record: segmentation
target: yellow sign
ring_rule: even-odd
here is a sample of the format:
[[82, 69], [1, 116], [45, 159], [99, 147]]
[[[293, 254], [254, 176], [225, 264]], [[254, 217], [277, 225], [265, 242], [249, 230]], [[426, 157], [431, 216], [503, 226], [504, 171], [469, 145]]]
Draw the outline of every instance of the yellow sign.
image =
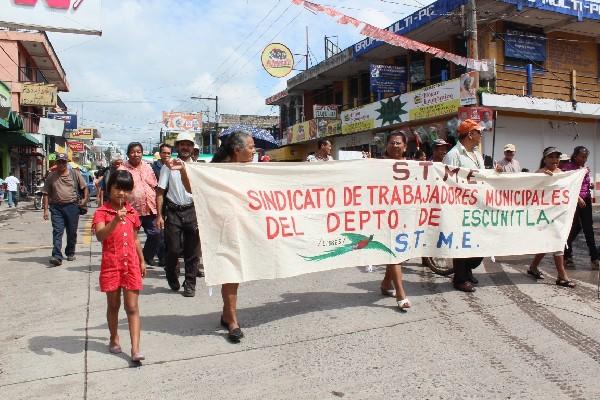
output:
[[68, 139], [89, 140], [95, 139], [94, 138], [95, 134], [97, 130], [95, 129], [97, 128], [80, 128], [69, 133], [68, 135]]
[[57, 105], [57, 89], [55, 85], [45, 84], [23, 83], [23, 88], [21, 93], [20, 102], [21, 105], [30, 106], [53, 107]]
[[267, 45], [263, 51], [261, 57], [262, 64], [264, 68], [271, 76], [279, 78], [287, 76], [292, 70], [294, 66], [294, 58], [289, 48], [282, 44], [278, 43], [272, 43]]

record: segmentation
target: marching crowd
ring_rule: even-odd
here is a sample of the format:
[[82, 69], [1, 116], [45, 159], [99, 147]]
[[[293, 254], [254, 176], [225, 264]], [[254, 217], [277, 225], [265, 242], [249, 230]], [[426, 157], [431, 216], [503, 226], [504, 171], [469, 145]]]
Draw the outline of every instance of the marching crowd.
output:
[[[126, 162], [120, 156], [112, 160], [111, 166], [98, 177], [98, 208], [94, 213], [92, 225], [97, 238], [102, 244], [102, 259], [100, 271], [100, 290], [107, 295], [107, 318], [110, 334], [109, 351], [116, 354], [122, 352], [117, 328], [122, 296], [129, 324], [132, 361], [145, 359], [139, 348], [140, 326], [138, 299], [147, 265], [153, 266], [157, 257], [159, 266], [164, 266], [168, 286], [175, 292], [183, 286], [183, 296], [194, 297], [197, 277], [203, 276], [198, 225], [186, 164], [194, 161], [194, 137], [188, 133], [180, 133], [175, 142], [178, 158], [171, 158], [172, 147], [163, 143], [159, 149], [160, 158], [151, 164], [142, 161], [143, 149], [141, 142], [133, 142], [128, 145]], [[74, 260], [78, 219], [85, 211], [88, 194], [81, 175], [67, 167], [67, 154], [58, 154], [56, 160], [57, 168], [47, 176], [44, 188], [44, 220], [51, 214], [54, 244], [50, 263], [57, 266], [63, 262], [62, 243], [63, 231], [67, 232], [66, 260]], [[553, 253], [557, 274], [556, 285], [572, 288], [576, 286], [565, 270], [573, 267], [572, 242], [583, 229], [593, 269], [599, 269], [598, 251], [594, 239], [589, 168], [579, 194], [578, 205], [565, 251]], [[439, 138], [433, 142], [430, 160], [469, 169], [485, 169], [483, 157], [478, 150], [484, 130], [476, 121], [466, 120], [458, 127], [458, 142], [449, 150], [450, 144]], [[236, 131], [227, 136], [211, 162], [247, 163], [253, 160], [255, 153], [254, 139], [248, 132]], [[552, 174], [584, 168], [590, 151], [579, 145], [570, 157], [566, 157], [554, 146], [542, 150], [539, 173]], [[238, 283], [222, 284], [223, 308], [220, 323], [228, 332], [228, 338], [233, 342], [239, 342], [243, 335], [237, 316]], [[412, 306], [403, 287], [401, 264], [387, 265], [380, 287], [382, 295], [394, 297], [402, 310]], [[454, 287], [459, 291], [474, 292], [478, 282], [472, 271], [480, 265], [482, 258], [456, 258], [454, 262]], [[402, 160], [407, 159], [407, 136], [396, 130], [387, 136], [384, 158]], [[516, 148], [512, 143], [504, 146], [504, 158], [494, 166], [499, 173], [513, 173], [523, 171], [515, 158]], [[321, 138], [316, 152], [308, 157], [309, 162], [331, 162], [332, 141]], [[534, 279], [545, 279], [538, 267], [545, 254], [536, 254], [527, 272]], [[179, 277], [179, 257], [183, 257], [185, 274], [182, 284]], [[142, 228], [147, 240], [142, 248], [137, 233]], [[416, 152], [414, 159], [426, 160], [426, 153]]]

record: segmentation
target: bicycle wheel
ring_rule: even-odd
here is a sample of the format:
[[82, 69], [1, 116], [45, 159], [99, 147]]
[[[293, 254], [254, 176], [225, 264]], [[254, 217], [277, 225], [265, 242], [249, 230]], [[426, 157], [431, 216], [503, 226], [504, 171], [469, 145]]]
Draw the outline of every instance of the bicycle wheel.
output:
[[436, 274], [443, 276], [448, 276], [454, 273], [453, 259], [442, 258], [428, 257], [423, 257], [423, 264], [433, 272]]

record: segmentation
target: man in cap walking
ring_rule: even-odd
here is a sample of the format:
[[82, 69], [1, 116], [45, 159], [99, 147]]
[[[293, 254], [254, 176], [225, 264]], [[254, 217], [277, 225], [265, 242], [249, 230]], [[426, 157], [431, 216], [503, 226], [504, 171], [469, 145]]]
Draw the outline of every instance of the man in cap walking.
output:
[[49, 173], [41, 190], [43, 194], [43, 220], [49, 220], [48, 210], [50, 212], [53, 231], [53, 246], [52, 255], [49, 261], [52, 265], [57, 266], [61, 265], [63, 260], [62, 245], [63, 234], [66, 230], [67, 240], [65, 252], [68, 261], [75, 261], [75, 250], [77, 238], [77, 232], [80, 213], [80, 207], [86, 207], [88, 199], [88, 188], [79, 170], [68, 167], [68, 155], [60, 152], [56, 157], [56, 169]]
[[516, 152], [516, 148], [514, 144], [506, 144], [504, 147], [504, 158], [497, 163], [495, 168], [497, 172], [514, 173], [521, 172], [521, 168], [520, 164], [514, 157]]
[[194, 138], [192, 134], [187, 132], [183, 132], [178, 135], [175, 143], [179, 156], [178, 160], [169, 160], [161, 170], [157, 188], [157, 225], [159, 229], [164, 230], [167, 251], [165, 272], [168, 283], [172, 291], [180, 290], [178, 259], [182, 245], [185, 264], [184, 296], [189, 297], [195, 296], [196, 278], [198, 273], [199, 263], [200, 243], [198, 225], [189, 181], [185, 164], [193, 162], [192, 156], [194, 147]]

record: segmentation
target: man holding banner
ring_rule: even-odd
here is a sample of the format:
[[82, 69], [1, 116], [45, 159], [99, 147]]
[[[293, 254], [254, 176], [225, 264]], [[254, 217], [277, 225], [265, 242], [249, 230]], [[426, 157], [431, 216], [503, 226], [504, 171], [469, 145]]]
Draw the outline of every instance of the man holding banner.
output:
[[[460, 123], [458, 130], [458, 135], [459, 141], [446, 155], [443, 160], [443, 164], [474, 170], [484, 170], [484, 161], [482, 156], [478, 149], [481, 142], [483, 131], [483, 127], [473, 120], [468, 119]], [[475, 288], [473, 285], [479, 282], [473, 275], [472, 270], [480, 265], [483, 259], [479, 256], [474, 258], [454, 258], [454, 287], [458, 290], [466, 292], [474, 292]]]

